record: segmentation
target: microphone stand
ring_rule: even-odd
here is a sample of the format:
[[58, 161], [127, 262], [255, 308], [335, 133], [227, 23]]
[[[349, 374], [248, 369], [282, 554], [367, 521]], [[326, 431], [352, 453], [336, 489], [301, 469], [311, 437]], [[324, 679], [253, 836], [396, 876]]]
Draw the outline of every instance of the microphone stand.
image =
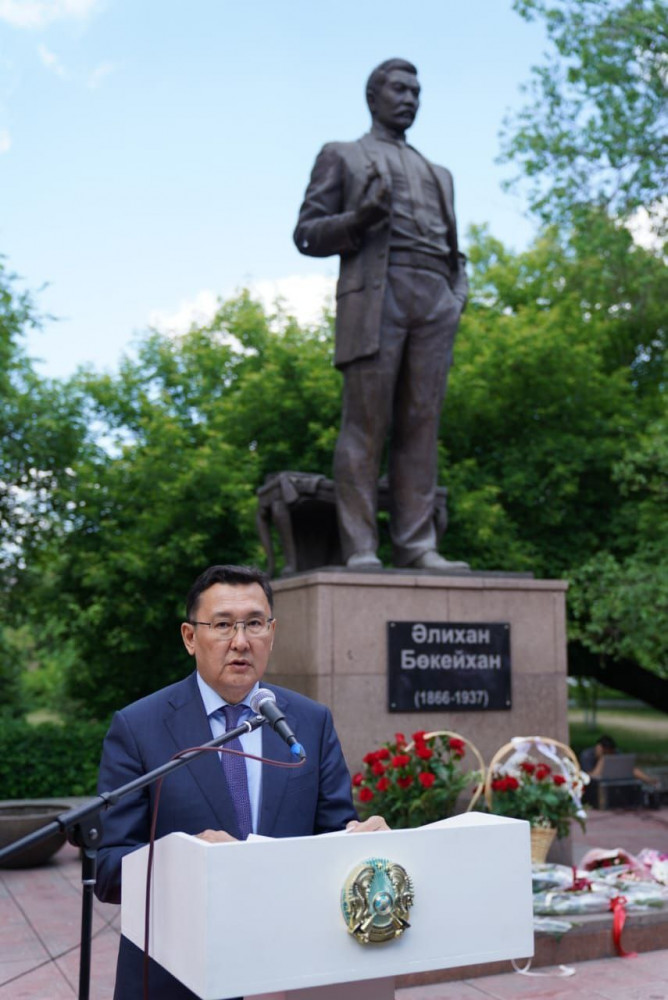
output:
[[0, 863], [26, 849], [47, 839], [57, 832], [65, 832], [70, 843], [81, 848], [82, 856], [82, 901], [78, 1000], [89, 1000], [94, 889], [96, 883], [97, 865], [97, 850], [101, 840], [102, 830], [101, 813], [127, 795], [140, 790], [196, 758], [209, 749], [221, 747], [226, 743], [265, 724], [266, 720], [261, 716], [256, 716], [239, 726], [175, 759], [171, 760], [138, 778], [109, 792], [102, 793], [86, 804], [63, 813], [50, 823], [0, 850]]

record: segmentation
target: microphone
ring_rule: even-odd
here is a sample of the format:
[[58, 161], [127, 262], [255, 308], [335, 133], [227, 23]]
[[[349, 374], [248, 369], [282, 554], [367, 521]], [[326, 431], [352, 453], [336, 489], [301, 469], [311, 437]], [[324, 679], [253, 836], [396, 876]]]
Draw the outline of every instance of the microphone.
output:
[[299, 743], [287, 722], [283, 713], [276, 703], [276, 697], [271, 690], [260, 688], [253, 695], [250, 700], [250, 706], [253, 712], [263, 716], [277, 733], [288, 745], [292, 754], [302, 760], [306, 760], [306, 754], [303, 746]]

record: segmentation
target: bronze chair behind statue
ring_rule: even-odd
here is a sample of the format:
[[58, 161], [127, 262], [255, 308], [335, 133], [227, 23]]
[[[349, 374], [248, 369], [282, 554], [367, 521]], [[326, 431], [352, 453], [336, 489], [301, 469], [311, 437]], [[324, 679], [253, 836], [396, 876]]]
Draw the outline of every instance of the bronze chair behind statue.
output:
[[[281, 576], [326, 566], [339, 566], [343, 564], [338, 529], [333, 481], [321, 475], [290, 471], [284, 471], [267, 476], [264, 485], [257, 491], [258, 507], [256, 522], [260, 540], [266, 552], [269, 576], [274, 576], [276, 566], [271, 529], [272, 523], [278, 534], [284, 561]], [[439, 541], [447, 526], [447, 489], [441, 486], [436, 492], [434, 519], [437, 536]], [[382, 478], [378, 488], [378, 511], [387, 511], [389, 507], [389, 488], [386, 478]]]

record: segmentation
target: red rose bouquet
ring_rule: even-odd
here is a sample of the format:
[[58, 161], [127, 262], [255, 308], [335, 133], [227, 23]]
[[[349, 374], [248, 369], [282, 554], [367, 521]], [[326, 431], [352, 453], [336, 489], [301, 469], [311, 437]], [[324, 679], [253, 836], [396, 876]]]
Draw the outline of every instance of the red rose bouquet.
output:
[[559, 756], [555, 749], [556, 741], [523, 742], [519, 738], [512, 741], [514, 751], [503, 764], [492, 765], [488, 781], [490, 811], [496, 814], [527, 820], [534, 827], [555, 829], [558, 839], [567, 836], [573, 818], [585, 829], [586, 814], [582, 806], [581, 797], [584, 779], [577, 765], [571, 758]]
[[483, 770], [469, 770], [465, 761], [467, 741], [452, 732], [430, 733], [421, 730], [412, 734], [412, 741], [408, 743], [403, 733], [396, 733], [394, 740], [369, 753], [363, 758], [364, 770], [354, 775], [352, 782], [359, 813], [363, 819], [375, 813], [382, 814], [391, 828], [415, 827], [453, 815], [458, 797], [470, 786], [477, 786], [473, 794], [479, 794], [483, 784]]

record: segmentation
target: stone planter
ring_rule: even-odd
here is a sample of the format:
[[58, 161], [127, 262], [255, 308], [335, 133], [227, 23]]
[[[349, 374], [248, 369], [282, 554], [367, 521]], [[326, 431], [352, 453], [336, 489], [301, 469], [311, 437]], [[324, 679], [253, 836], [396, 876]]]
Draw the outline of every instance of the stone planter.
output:
[[[61, 814], [69, 810], [70, 806], [61, 802], [45, 799], [11, 800], [0, 801], [0, 848], [10, 844], [54, 821]], [[65, 843], [66, 837], [63, 832], [56, 832], [40, 843], [35, 844], [18, 854], [5, 860], [0, 865], [4, 868], [23, 868], [36, 867], [43, 864], [57, 852]]]

